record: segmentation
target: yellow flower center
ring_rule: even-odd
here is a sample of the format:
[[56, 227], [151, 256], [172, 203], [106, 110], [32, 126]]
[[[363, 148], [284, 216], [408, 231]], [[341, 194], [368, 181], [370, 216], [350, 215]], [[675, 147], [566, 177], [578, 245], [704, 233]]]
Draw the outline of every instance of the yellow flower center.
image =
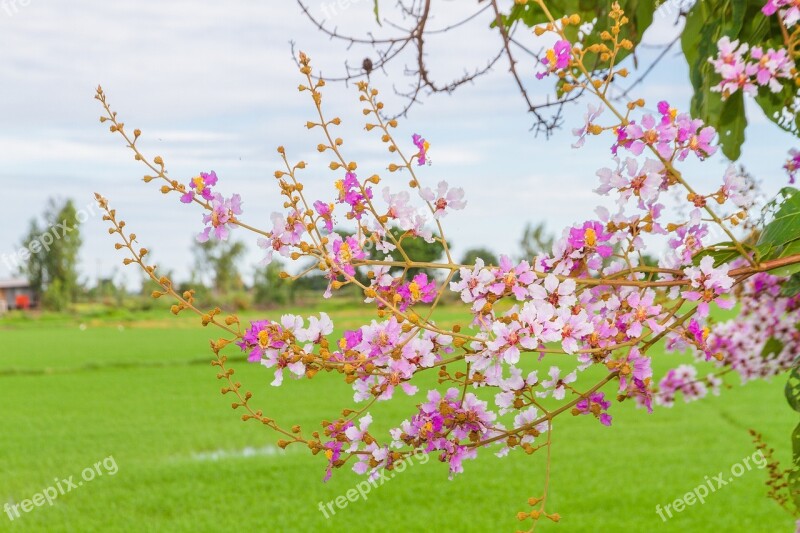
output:
[[596, 245], [597, 236], [595, 230], [592, 228], [587, 228], [585, 231], [584, 238], [586, 245], [590, 247]]
[[421, 295], [420, 289], [419, 285], [415, 282], [411, 282], [408, 288], [413, 300], [419, 300]]
[[331, 460], [333, 455], [333, 450], [329, 449], [326, 449], [325, 454], [328, 460]]
[[263, 330], [259, 332], [258, 336], [259, 344], [262, 346], [266, 347], [269, 343], [269, 336], [267, 330]]
[[549, 49], [546, 53], [546, 57], [548, 60], [548, 65], [552, 67], [556, 64], [556, 57], [555, 52], [553, 49]]
[[347, 242], [343, 242], [341, 246], [339, 251], [340, 259], [344, 262], [349, 262], [352, 258], [352, 252]]
[[194, 178], [193, 177], [192, 182], [194, 185], [195, 190], [199, 193], [203, 192], [205, 188], [205, 183], [202, 177], [198, 176]]

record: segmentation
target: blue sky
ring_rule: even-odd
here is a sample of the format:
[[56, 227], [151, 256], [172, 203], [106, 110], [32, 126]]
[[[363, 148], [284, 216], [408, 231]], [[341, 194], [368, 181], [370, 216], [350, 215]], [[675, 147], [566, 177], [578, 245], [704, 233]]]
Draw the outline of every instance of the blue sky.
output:
[[[338, 75], [345, 59], [358, 64], [365, 51], [349, 51], [314, 30], [293, 1], [140, 1], [133, 3], [81, 0], [67, 3], [39, 0], [0, 1], [0, 179], [6, 199], [0, 215], [0, 255], [13, 255], [30, 218], [42, 211], [49, 196], [73, 198], [79, 206], [90, 204], [94, 190], [106, 195], [159, 264], [184, 278], [190, 265], [193, 235], [201, 228], [201, 214], [139, 181], [145, 170], [98, 121], [100, 109], [92, 94], [100, 83], [128, 128], [143, 129], [142, 149], [149, 155], [162, 154], [173, 177], [185, 180], [204, 170], [215, 170], [221, 178], [220, 191], [243, 193], [246, 221], [267, 227], [270, 213], [281, 206], [271, 175], [281, 164], [275, 148], [284, 144], [291, 159], [303, 159], [312, 164], [303, 176], [312, 197], [331, 198], [333, 175], [314, 148], [321, 139], [303, 126], [313, 113], [306, 96], [295, 90], [301, 80], [290, 57], [290, 39], [310, 55], [323, 74]], [[468, 208], [445, 218], [445, 229], [458, 254], [475, 245], [514, 255], [525, 223], [544, 221], [552, 231], [588, 218], [596, 205], [610, 202], [593, 194], [596, 169], [612, 164], [607, 141], [592, 138], [582, 150], [572, 150], [570, 128], [580, 124], [587, 100], [567, 110], [566, 128], [547, 141], [528, 132], [532, 121], [504, 66], [451, 96], [437, 95], [414, 108], [398, 129], [400, 140], [419, 132], [431, 141], [433, 165], [422, 170], [421, 179], [431, 185], [443, 179], [466, 190]], [[376, 135], [364, 132], [356, 88], [331, 83], [325, 93], [327, 112], [343, 119], [344, 152], [368, 175], [383, 171], [390, 161]], [[483, 17], [445, 39], [431, 39], [428, 59], [431, 72], [441, 80], [486, 62], [500, 42]], [[748, 104], [750, 124], [741, 162], [774, 192], [787, 182], [780, 166], [795, 140], [768, 122], [757, 107]], [[89, 280], [114, 274], [128, 283], [138, 282], [139, 272], [123, 268], [100, 218], [91, 218], [83, 227], [82, 275]], [[677, 55], [671, 55], [635, 93], [654, 105], [660, 98], [686, 110], [690, 96], [686, 63]], [[333, 14], [335, 3], [309, 0], [311, 11], [322, 18], [324, 6], [336, 27], [355, 32], [373, 26], [370, 1], [360, 0]], [[701, 165], [689, 164], [686, 170], [701, 190], [717, 188], [726, 164], [721, 155]], [[389, 110], [403, 103], [391, 94], [393, 84], [402, 87], [402, 61], [386, 76], [378, 73], [372, 81], [383, 92]], [[432, 20], [440, 27], [472, 9], [473, 2], [441, 2]], [[668, 42], [675, 31], [672, 16], [660, 16], [645, 38], [651, 44]], [[528, 71], [529, 91], [537, 99], [552, 91], [552, 81], [532, 78], [537, 66], [521, 57], [520, 71]], [[254, 239], [240, 232], [250, 249], [246, 264], [254, 265], [260, 258]], [[0, 279], [13, 274], [0, 262]], [[643, 65], [655, 52], [640, 50]]]

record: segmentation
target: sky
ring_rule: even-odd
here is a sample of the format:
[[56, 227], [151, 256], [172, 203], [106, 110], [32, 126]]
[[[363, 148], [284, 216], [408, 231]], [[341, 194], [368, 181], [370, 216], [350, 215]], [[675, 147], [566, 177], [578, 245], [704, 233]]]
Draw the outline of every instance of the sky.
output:
[[[307, 95], [296, 91], [302, 79], [292, 59], [290, 41], [307, 53], [323, 76], [340, 76], [345, 60], [358, 65], [369, 49], [350, 49], [318, 32], [291, 0], [170, 1], [109, 2], [102, 0], [0, 0], [0, 180], [4, 197], [0, 217], [0, 279], [14, 276], [10, 266], [31, 218], [42, 212], [49, 198], [72, 198], [90, 217], [82, 227], [81, 277], [88, 283], [109, 275], [131, 286], [141, 279], [139, 272], [124, 268], [101, 219], [89, 213], [94, 191], [106, 196], [159, 265], [185, 280], [191, 267], [194, 235], [202, 229], [202, 214], [140, 180], [147, 170], [98, 119], [102, 108], [92, 97], [99, 83], [128, 130], [142, 129], [141, 150], [149, 156], [162, 155], [171, 177], [185, 181], [203, 171], [217, 171], [220, 192], [243, 194], [246, 222], [269, 229], [269, 215], [282, 206], [272, 174], [282, 166], [275, 147], [285, 145], [289, 158], [310, 163], [301, 176], [310, 197], [331, 199], [336, 175], [327, 169], [328, 159], [316, 153], [320, 132], [304, 128], [314, 111]], [[611, 200], [594, 195], [597, 168], [613, 165], [607, 139], [593, 138], [576, 152], [570, 129], [580, 125], [588, 99], [567, 108], [564, 128], [548, 140], [529, 132], [532, 122], [504, 62], [494, 72], [451, 94], [429, 96], [400, 122], [398, 138], [412, 154], [411, 135], [419, 132], [431, 142], [432, 165], [419, 170], [421, 182], [434, 186], [441, 179], [466, 190], [467, 209], [446, 216], [443, 226], [457, 256], [475, 245], [514, 256], [525, 224], [543, 222], [552, 232], [592, 217], [595, 205], [611, 206]], [[362, 174], [380, 173], [395, 190], [404, 179], [384, 171], [391, 161], [377, 134], [364, 131], [357, 90], [352, 84], [330, 83], [324, 90], [324, 105], [329, 116], [341, 116], [345, 158], [357, 161]], [[427, 61], [432, 75], [442, 81], [485, 64], [500, 44], [498, 34], [488, 28], [491, 16], [487, 13], [450, 34], [430, 37]], [[773, 193], [787, 182], [780, 165], [796, 139], [778, 130], [749, 102], [747, 139], [740, 161]], [[397, 34], [389, 24], [376, 27], [370, 0], [307, 0], [310, 12], [345, 33], [385, 35]], [[691, 94], [686, 63], [678, 54], [670, 54], [634, 93], [652, 104], [666, 97], [674, 107], [687, 110]], [[387, 111], [402, 109], [403, 102], [392, 90], [405, 87], [404, 66], [414, 61], [408, 55], [370, 80], [385, 98]], [[718, 156], [700, 165], [692, 163], [684, 168], [701, 190], [716, 190], [728, 162]], [[442, 27], [475, 9], [475, 1], [435, 1], [430, 27]], [[644, 39], [649, 46], [669, 42], [679, 29], [667, 3]], [[535, 60], [519, 56], [531, 98], [542, 100], [553, 91], [553, 79], [535, 80]], [[251, 271], [262, 257], [253, 237], [237, 230], [234, 234], [248, 245], [245, 271]], [[647, 65], [657, 51], [640, 48], [640, 65]], [[518, 36], [535, 48], [541, 45], [531, 34]], [[387, 6], [381, 15], [403, 23]]]

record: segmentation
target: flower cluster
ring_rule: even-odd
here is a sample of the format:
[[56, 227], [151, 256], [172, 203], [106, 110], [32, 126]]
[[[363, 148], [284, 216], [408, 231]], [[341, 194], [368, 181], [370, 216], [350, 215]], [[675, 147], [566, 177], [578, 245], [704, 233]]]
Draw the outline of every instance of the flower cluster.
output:
[[[241, 198], [235, 194], [227, 199], [215, 191], [216, 174], [203, 174], [181, 189], [161, 173], [166, 189], [207, 210], [200, 240], [225, 239], [233, 227], [255, 230], [268, 262], [276, 254], [302, 263], [303, 275], [313, 272], [328, 281], [327, 298], [348, 285], [373, 310], [375, 318], [334, 336], [334, 325], [326, 313], [306, 319], [286, 313], [279, 321], [257, 320], [243, 328], [236, 316], [198, 310], [190, 290], [181, 297], [142, 260], [110, 209], [106, 213], [127, 249], [161, 288], [156, 295], [178, 296], [175, 313], [190, 309], [225, 331], [228, 337], [212, 342], [224, 394], [236, 394], [234, 407], [246, 409], [245, 419], [254, 419], [282, 433], [281, 447], [299, 444], [326, 458], [325, 479], [347, 463], [359, 474], [374, 475], [417, 453], [431, 454], [447, 465], [451, 476], [463, 471], [465, 461], [490, 448], [500, 457], [520, 449], [529, 454], [551, 446], [551, 429], [558, 414], [590, 415], [608, 427], [618, 409], [672, 405], [679, 393], [687, 402], [721, 390], [723, 373], [736, 371], [743, 381], [787, 370], [800, 347], [800, 297], [787, 290], [787, 278], [765, 273], [775, 269], [736, 234], [756, 198], [744, 172], [732, 166], [697, 193], [678, 167], [692, 155], [702, 161], [717, 153], [715, 129], [661, 101], [655, 113], [643, 113], [644, 100], [634, 100], [621, 110], [604, 95], [610, 79], [622, 71], [612, 65], [605, 79], [569, 79], [569, 84], [597, 97], [601, 103], [589, 107], [583, 126], [575, 129], [578, 149], [589, 136], [607, 136], [614, 163], [597, 171], [596, 193], [612, 197], [612, 209], [601, 207], [564, 229], [549, 248], [525, 258], [500, 257], [497, 265], [456, 263], [444, 232], [444, 217], [466, 207], [464, 190], [442, 181], [425, 183], [429, 145], [421, 135], [412, 136], [413, 154], [408, 158], [392, 133], [398, 122], [384, 119], [377, 91], [364, 82], [357, 84], [368, 131], [375, 130], [394, 160], [385, 168], [388, 173], [408, 173], [407, 190], [385, 185], [379, 174], [360, 181], [333, 129], [342, 121], [325, 119], [321, 103], [323, 82], [312, 75], [309, 58], [301, 54], [302, 92], [308, 92], [321, 120], [307, 125], [322, 132], [318, 152], [332, 154], [328, 168], [337, 173], [334, 198], [311, 198], [298, 175], [306, 163], [290, 164], [283, 148], [278, 149], [286, 169], [275, 172], [284, 210], [271, 216], [271, 229], [258, 230], [241, 221]], [[284, 372], [297, 379], [313, 379], [320, 372], [340, 377], [352, 393], [355, 406], [310, 434], [298, 425], [285, 429], [249, 405], [250, 394], [242, 392], [220, 350], [234, 341], [249, 360], [272, 370], [274, 386], [284, 385]], [[742, 63], [753, 84], [770, 86], [787, 71], [780, 53], [722, 40], [714, 66], [725, 73]], [[583, 49], [573, 49], [560, 26], [579, 23], [579, 17], [567, 17], [543, 30], [556, 33], [559, 39], [541, 62], [548, 68], [538, 78], [554, 73], [565, 79], [564, 68], [582, 72]], [[654, 380], [651, 349], [663, 341], [669, 351], [690, 350], [699, 364], [714, 365], [716, 371], [703, 378], [695, 365], [683, 365]], [[371, 431], [371, 406], [404, 395], [416, 398], [405, 420], [389, 432]], [[613, 28], [592, 51], [611, 56], [633, 44], [617, 38], [625, 18], [618, 6], [612, 7]], [[417, 261], [409, 254], [408, 239], [419, 238], [442, 251], [435, 260]], [[467, 318], [456, 325], [434, 313], [445, 300], [464, 309]], [[734, 320], [714, 320], [711, 315], [739, 304], [742, 313]], [[794, 151], [786, 168], [792, 176], [800, 163]], [[119, 131], [122, 127], [106, 105], [107, 117]], [[782, 256], [779, 267], [792, 262]]]
[[756, 96], [759, 87], [767, 87], [774, 93], [780, 92], [783, 87], [783, 80], [791, 80], [793, 76], [794, 63], [785, 49], [764, 49], [758, 46], [751, 47], [745, 43], [740, 44], [738, 40], [731, 41], [729, 37], [725, 36], [718, 41], [718, 53], [716, 57], [708, 59], [722, 79], [712, 90], [722, 94], [724, 100], [739, 90], [751, 96]]
[[766, 16], [771, 16], [778, 12], [782, 19], [784, 25], [789, 28], [795, 25], [800, 19], [800, 2], [797, 0], [768, 0], [766, 4], [763, 6], [762, 11]]
[[644, 114], [639, 122], [631, 121], [625, 126], [617, 128], [617, 142], [612, 148], [612, 152], [616, 155], [618, 148], [623, 147], [635, 155], [641, 155], [646, 148], [650, 148], [663, 159], [670, 160], [676, 157], [680, 161], [684, 160], [690, 153], [694, 153], [701, 160], [713, 155], [718, 147], [711, 145], [717, 135], [713, 127], [707, 126], [699, 119], [692, 119], [688, 113], [679, 113], [664, 100], [657, 104], [658, 117], [651, 114]]
[[212, 191], [212, 187], [217, 184], [218, 179], [215, 172], [211, 171], [210, 173], [201, 173], [190, 181], [190, 190], [183, 194], [180, 199], [182, 203], [190, 203], [194, 200], [196, 195], [198, 195], [207, 201], [211, 201], [213, 199], [214, 195]]
[[405, 421], [397, 428], [390, 431], [395, 447], [409, 446], [415, 449], [421, 449], [428, 453], [438, 453], [441, 461], [449, 463], [450, 475], [463, 472], [462, 462], [467, 459], [474, 459], [477, 454], [475, 448], [466, 445], [471, 442], [477, 442], [491, 436], [494, 432], [492, 425], [497, 415], [487, 410], [487, 403], [480, 400], [472, 393], [468, 393], [461, 399], [461, 391], [455, 388], [449, 388], [443, 396], [436, 389], [428, 392], [427, 401], [419, 406], [419, 412], [410, 419]]
[[242, 210], [241, 206], [242, 202], [239, 194], [234, 194], [229, 198], [224, 198], [220, 193], [215, 193], [212, 198], [210, 203], [211, 207], [211, 212], [203, 216], [203, 223], [207, 225], [204, 230], [198, 234], [197, 238], [198, 242], [207, 242], [212, 236], [218, 240], [227, 240], [231, 229], [234, 227], [235, 217], [242, 214]]

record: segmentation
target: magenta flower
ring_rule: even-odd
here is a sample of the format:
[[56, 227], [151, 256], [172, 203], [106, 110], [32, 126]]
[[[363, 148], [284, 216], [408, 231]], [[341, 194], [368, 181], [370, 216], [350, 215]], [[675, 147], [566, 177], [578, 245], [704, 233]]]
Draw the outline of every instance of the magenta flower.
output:
[[586, 254], [595, 251], [601, 256], [605, 258], [609, 257], [613, 252], [612, 246], [600, 243], [606, 243], [610, 240], [612, 235], [605, 232], [603, 224], [597, 221], [587, 221], [581, 227], [575, 228], [571, 228], [569, 233], [568, 242], [574, 249], [579, 250], [583, 249]]
[[319, 200], [314, 202], [313, 206], [316, 212], [324, 222], [326, 230], [331, 233], [333, 229], [333, 224], [332, 215], [334, 208], [334, 204], [327, 204]]
[[437, 294], [436, 286], [433, 280], [429, 280], [425, 273], [420, 273], [413, 277], [412, 281], [401, 285], [397, 290], [397, 294], [401, 296], [402, 298], [397, 307], [402, 311], [406, 310], [409, 306], [414, 305], [420, 302], [425, 303], [432, 303]]
[[800, 171], [800, 150], [794, 149], [790, 149], [789, 154], [790, 158], [786, 162], [783, 167], [787, 172], [789, 176], [789, 182], [794, 185], [798, 171]]
[[243, 351], [248, 353], [248, 359], [251, 363], [260, 361], [268, 350], [279, 350], [285, 347], [284, 332], [280, 325], [274, 322], [267, 320], [260, 321], [252, 321], [250, 326], [237, 344]]
[[424, 138], [417, 134], [413, 134], [412, 139], [413, 144], [417, 147], [419, 151], [416, 155], [419, 167], [420, 166], [431, 163], [427, 156], [427, 152], [430, 146], [430, 144]]
[[198, 242], [207, 242], [212, 235], [219, 240], [227, 240], [231, 229], [235, 220], [235, 216], [242, 213], [240, 196], [237, 193], [228, 199], [223, 198], [221, 194], [217, 193], [213, 197], [211, 203], [211, 213], [204, 215], [203, 222], [208, 226], [197, 237]]
[[573, 414], [578, 415], [585, 415], [590, 414], [598, 418], [603, 425], [610, 426], [613, 418], [606, 412], [612, 403], [606, 400], [603, 392], [596, 391], [578, 401], [573, 410]]
[[706, 360], [709, 360], [713, 358], [713, 353], [707, 342], [710, 331], [710, 329], [706, 327], [702, 327], [695, 319], [691, 319], [686, 331], [687, 337], [697, 348], [699, 350], [705, 354]]
[[541, 63], [547, 67], [547, 70], [536, 74], [537, 79], [541, 79], [558, 70], [567, 68], [569, 65], [571, 50], [571, 44], [565, 40], [560, 40], [555, 43], [554, 48], [547, 50], [543, 59], [541, 59]]
[[212, 171], [209, 173], [205, 173], [201, 172], [200, 175], [194, 178], [190, 182], [190, 188], [192, 189], [181, 196], [181, 202], [186, 203], [190, 203], [194, 200], [195, 194], [198, 194], [207, 201], [211, 201], [213, 198], [212, 186], [216, 185], [218, 180], [216, 172]]
[[336, 236], [332, 246], [334, 257], [334, 262], [343, 272], [349, 276], [355, 276], [355, 269], [351, 262], [357, 260], [365, 259], [367, 254], [362, 250], [358, 241], [355, 237], [351, 236], [343, 240], [338, 234]]
[[766, 4], [762, 8], [762, 12], [767, 16], [771, 16], [780, 10], [780, 16], [782, 17], [784, 25], [788, 28], [796, 24], [799, 19], [800, 21], [800, 3], [796, 0], [768, 0]]
[[716, 152], [717, 147], [710, 144], [716, 136], [716, 130], [710, 126], [705, 126], [702, 120], [698, 119], [691, 119], [688, 115], [684, 114], [677, 117], [678, 134], [677, 138], [678, 144], [678, 160], [684, 160], [690, 152], [695, 154], [701, 160], [703, 160]]
[[366, 207], [366, 202], [374, 197], [370, 187], [362, 187], [355, 173], [351, 172], [347, 172], [344, 178], [335, 182], [335, 185], [338, 191], [338, 203], [344, 203], [349, 205], [351, 209], [348, 215], [353, 218], [360, 220]]

